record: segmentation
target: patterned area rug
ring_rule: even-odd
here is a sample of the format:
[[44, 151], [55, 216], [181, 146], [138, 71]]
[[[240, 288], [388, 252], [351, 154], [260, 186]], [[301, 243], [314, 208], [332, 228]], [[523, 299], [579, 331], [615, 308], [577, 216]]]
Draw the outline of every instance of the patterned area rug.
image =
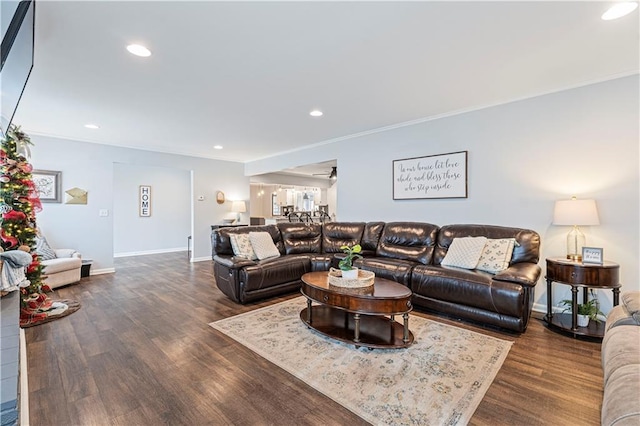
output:
[[306, 299], [301, 297], [215, 322], [210, 325], [292, 374], [369, 422], [378, 425], [463, 425], [469, 421], [504, 361], [511, 347], [510, 342], [411, 315], [410, 327], [415, 337], [414, 345], [406, 349], [376, 349], [358, 348], [330, 339], [308, 328], [299, 318], [299, 313], [306, 305]]

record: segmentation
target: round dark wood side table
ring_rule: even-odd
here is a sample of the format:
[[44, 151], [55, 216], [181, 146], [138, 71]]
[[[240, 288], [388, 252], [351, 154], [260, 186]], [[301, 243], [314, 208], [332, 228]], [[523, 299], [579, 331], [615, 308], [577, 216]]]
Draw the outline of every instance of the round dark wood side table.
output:
[[[619, 281], [619, 264], [605, 260], [602, 264], [586, 264], [561, 258], [546, 258], [547, 272], [546, 276], [547, 286], [547, 314], [544, 319], [550, 329], [571, 334], [575, 337], [581, 336], [600, 339], [604, 337], [605, 322], [590, 321], [588, 327], [577, 327], [577, 309], [579, 288], [582, 288], [583, 298], [583, 303], [588, 303], [588, 289], [610, 289], [613, 293], [613, 306], [619, 305], [619, 295], [621, 285]], [[571, 286], [572, 298], [571, 314], [567, 313], [553, 313], [553, 307], [552, 286], [554, 282]]]

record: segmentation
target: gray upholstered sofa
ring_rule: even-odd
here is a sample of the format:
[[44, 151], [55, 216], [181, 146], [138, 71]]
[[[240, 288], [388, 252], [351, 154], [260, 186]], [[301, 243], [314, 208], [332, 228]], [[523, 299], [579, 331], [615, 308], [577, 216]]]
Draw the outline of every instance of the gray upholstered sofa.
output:
[[601, 415], [601, 425], [606, 426], [614, 426], [640, 425], [640, 292], [626, 292], [621, 294], [621, 303], [611, 310], [607, 318], [604, 338], [602, 344], [602, 356], [604, 392]]

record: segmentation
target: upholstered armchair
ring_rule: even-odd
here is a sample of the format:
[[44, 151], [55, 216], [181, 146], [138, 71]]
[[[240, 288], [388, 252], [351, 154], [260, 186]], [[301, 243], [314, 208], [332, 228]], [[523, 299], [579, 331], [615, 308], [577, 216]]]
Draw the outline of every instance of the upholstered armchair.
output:
[[79, 282], [81, 278], [81, 270], [82, 262], [80, 253], [73, 249], [54, 249], [50, 247], [45, 237], [39, 231], [36, 240], [36, 252], [40, 257], [41, 263], [43, 267], [43, 282], [52, 289], [68, 284]]
[[53, 289], [68, 284], [79, 282], [81, 278], [81, 270], [82, 262], [80, 253], [73, 249], [54, 249], [57, 258], [42, 261], [44, 278], [44, 283]]

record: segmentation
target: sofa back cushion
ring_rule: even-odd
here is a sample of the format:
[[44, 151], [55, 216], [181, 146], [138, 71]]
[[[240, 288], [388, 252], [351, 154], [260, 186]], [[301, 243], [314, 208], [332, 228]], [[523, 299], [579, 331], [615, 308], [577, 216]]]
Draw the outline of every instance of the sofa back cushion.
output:
[[437, 237], [438, 230], [438, 226], [433, 224], [416, 222], [390, 222], [385, 225], [376, 251], [376, 256], [412, 261], [421, 263], [426, 265], [431, 263]]
[[454, 238], [465, 237], [477, 237], [482, 236], [492, 239], [515, 238], [516, 242], [511, 259], [510, 264], [525, 262], [538, 263], [539, 259], [540, 241], [539, 233], [527, 229], [486, 225], [458, 224], [442, 226], [439, 231], [433, 259], [433, 264], [440, 265], [447, 252]]
[[281, 254], [284, 254], [284, 246], [282, 242], [280, 231], [276, 225], [266, 225], [262, 226], [252, 226], [230, 227], [225, 227], [213, 230], [211, 238], [213, 255], [234, 255], [230, 239], [230, 234], [247, 234], [250, 232], [268, 232], [271, 236], [276, 246]]
[[361, 244], [361, 242], [365, 226], [365, 222], [329, 222], [323, 224], [322, 235], [322, 250], [326, 253], [340, 253], [343, 251], [339, 248], [345, 245], [350, 246]]
[[374, 255], [377, 249], [385, 224], [384, 222], [369, 222], [366, 223], [361, 241], [362, 251], [363, 249], [363, 255]]
[[285, 254], [312, 253], [321, 253], [322, 233], [322, 226], [318, 223], [280, 223], [277, 225], [280, 230], [285, 251]]

